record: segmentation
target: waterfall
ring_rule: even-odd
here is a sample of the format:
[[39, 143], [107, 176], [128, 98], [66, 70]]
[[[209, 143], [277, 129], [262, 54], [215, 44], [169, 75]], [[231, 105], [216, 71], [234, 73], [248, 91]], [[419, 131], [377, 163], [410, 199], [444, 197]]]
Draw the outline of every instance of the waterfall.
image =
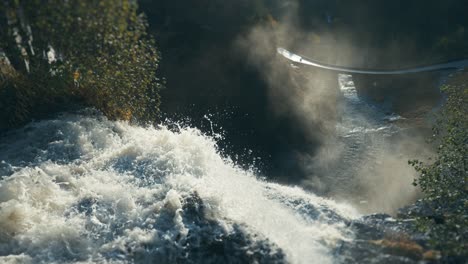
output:
[[352, 240], [353, 233], [346, 224], [360, 216], [352, 207], [319, 197], [298, 187], [288, 187], [266, 181], [251, 171], [241, 169], [227, 158], [220, 155], [215, 139], [202, 134], [199, 130], [187, 127], [175, 131], [163, 126], [158, 128], [134, 126], [124, 122], [109, 121], [90, 110], [81, 113], [65, 114], [54, 119], [32, 123], [19, 130], [13, 131], [0, 137], [0, 262], [23, 263], [132, 263], [172, 263], [176, 262], [215, 263], [223, 262], [294, 263], [335, 263], [333, 252], [342, 242]]

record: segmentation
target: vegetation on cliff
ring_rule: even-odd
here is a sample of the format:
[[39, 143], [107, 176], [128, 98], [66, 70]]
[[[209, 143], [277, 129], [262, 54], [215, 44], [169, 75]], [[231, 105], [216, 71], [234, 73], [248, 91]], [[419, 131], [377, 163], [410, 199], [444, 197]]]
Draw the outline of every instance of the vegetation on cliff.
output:
[[437, 124], [434, 129], [433, 142], [437, 146], [437, 157], [430, 163], [415, 161], [410, 162], [421, 175], [415, 182], [415, 185], [419, 185], [425, 195], [424, 201], [430, 210], [430, 214], [420, 218], [420, 225], [423, 230], [428, 233], [433, 245], [447, 255], [463, 255], [468, 256], [468, 177], [468, 100], [468, 72], [458, 73], [443, 89], [446, 96], [446, 101], [439, 115]]
[[0, 11], [0, 71], [0, 123], [9, 126], [20, 124], [39, 115], [47, 114], [75, 102], [98, 108], [110, 119], [122, 119], [155, 120], [159, 110], [159, 93], [162, 83], [156, 76], [159, 60], [159, 55], [154, 42], [148, 35], [146, 17], [137, 14], [137, 2], [123, 0], [77, 1], [48, 0], [50, 1], [3, 1]]

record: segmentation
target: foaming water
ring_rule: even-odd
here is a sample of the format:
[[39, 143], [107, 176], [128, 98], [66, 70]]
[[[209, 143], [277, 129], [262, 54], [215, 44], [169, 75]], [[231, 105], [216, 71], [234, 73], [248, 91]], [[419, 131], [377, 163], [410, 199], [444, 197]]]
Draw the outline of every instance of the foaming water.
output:
[[261, 180], [251, 171], [241, 169], [219, 154], [215, 140], [192, 128], [182, 128], [175, 132], [165, 127], [155, 128], [134, 126], [121, 122], [111, 122], [90, 110], [86, 113], [64, 115], [56, 119], [34, 123], [0, 138], [0, 262], [13, 263], [131, 263], [163, 263], [186, 262], [195, 263], [248, 262], [271, 263], [335, 263], [332, 252], [344, 241], [352, 239], [353, 235], [347, 224], [358, 216], [354, 209], [346, 205], [318, 197], [299, 188], [283, 186]]

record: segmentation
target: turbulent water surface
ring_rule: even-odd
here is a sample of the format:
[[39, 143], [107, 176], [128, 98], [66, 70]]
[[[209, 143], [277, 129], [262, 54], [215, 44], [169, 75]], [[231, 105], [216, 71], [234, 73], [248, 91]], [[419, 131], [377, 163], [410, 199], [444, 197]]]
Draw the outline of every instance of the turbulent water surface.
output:
[[[217, 146], [218, 135], [207, 136], [197, 129], [173, 125], [159, 128], [135, 126], [124, 122], [110, 122], [92, 109], [80, 112], [64, 114], [54, 119], [32, 123], [18, 130], [8, 132], [0, 137], [0, 263], [342, 263], [351, 262], [374, 263], [412, 263], [407, 257], [383, 254], [382, 249], [373, 241], [406, 228], [386, 215], [362, 216], [350, 205], [319, 197], [298, 187], [290, 187], [268, 182], [253, 170], [242, 169], [221, 153]], [[377, 177], [379, 173], [372, 168], [382, 166], [379, 156], [388, 146], [388, 138], [402, 131], [391, 122], [401, 117], [389, 115], [358, 98], [351, 76], [339, 75], [339, 82], [343, 99], [341, 106], [342, 117], [336, 126], [336, 139], [328, 151], [337, 153], [328, 170], [322, 170], [338, 197], [345, 198], [367, 199], [372, 195], [376, 207], [385, 211], [381, 204], [390, 204], [395, 192], [404, 201], [408, 201], [399, 179], [392, 176], [400, 185], [391, 186], [390, 182]], [[364, 180], [379, 190], [375, 183], [384, 184], [390, 196], [380, 193], [368, 195], [358, 178], [370, 168], [372, 177]], [[393, 156], [384, 154], [385, 161]]]
[[299, 188], [288, 187], [266, 182], [252, 172], [240, 169], [219, 154], [215, 141], [195, 129], [187, 128], [172, 131], [164, 127], [148, 128], [133, 126], [126, 123], [109, 121], [97, 114], [88, 111], [84, 113], [66, 114], [52, 120], [32, 123], [21, 129], [2, 136], [0, 140], [0, 263], [89, 263], [125, 263], [130, 262], [163, 263], [186, 262], [191, 263], [250, 262], [269, 263], [282, 262], [301, 263], [330, 263], [339, 261], [340, 257], [334, 254], [343, 242], [353, 240], [353, 232], [347, 225], [359, 215], [349, 206], [318, 197]]

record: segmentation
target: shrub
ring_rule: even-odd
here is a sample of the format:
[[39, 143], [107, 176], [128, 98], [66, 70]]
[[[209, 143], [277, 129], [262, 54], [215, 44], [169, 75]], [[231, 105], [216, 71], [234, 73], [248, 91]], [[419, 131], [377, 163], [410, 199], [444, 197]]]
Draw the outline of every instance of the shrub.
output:
[[467, 163], [468, 159], [468, 90], [466, 86], [468, 81], [468, 71], [457, 75], [443, 90], [446, 95], [446, 101], [438, 118], [437, 124], [434, 129], [433, 143], [437, 144], [437, 156], [433, 162], [429, 164], [418, 161], [409, 161], [421, 175], [414, 183], [419, 186], [425, 195], [424, 200], [434, 214], [432, 218], [420, 219], [420, 226], [429, 233], [433, 245], [448, 255], [468, 255], [468, 206], [468, 187], [467, 183], [468, 173]]

